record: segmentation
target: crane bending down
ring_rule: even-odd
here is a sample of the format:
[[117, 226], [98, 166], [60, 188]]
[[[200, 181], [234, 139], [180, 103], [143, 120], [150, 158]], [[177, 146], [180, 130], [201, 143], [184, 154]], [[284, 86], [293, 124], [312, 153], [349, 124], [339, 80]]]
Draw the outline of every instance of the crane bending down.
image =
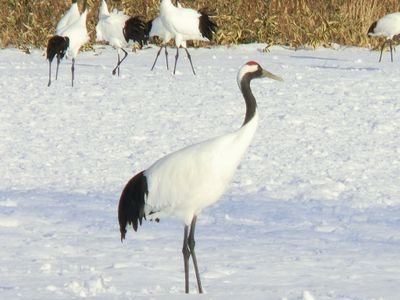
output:
[[[173, 34], [166, 29], [163, 24], [160, 16], [157, 16], [157, 17], [147, 22], [147, 26], [146, 33], [149, 38], [155, 37], [157, 36], [160, 40], [161, 38], [162, 43], [157, 53], [156, 57], [152, 66], [151, 70], [153, 70], [156, 64], [158, 58], [163, 47], [165, 51], [166, 63], [167, 70], [169, 70], [167, 45], [170, 40], [174, 38]], [[182, 8], [181, 4], [177, 1], [176, 0], [176, 4], [178, 8]], [[184, 42], [183, 47], [186, 48], [186, 42]]]
[[57, 59], [56, 75], [55, 79], [57, 80], [60, 61], [64, 57], [69, 46], [69, 37], [64, 37], [59, 35], [63, 30], [73, 23], [79, 19], [80, 13], [78, 7], [77, 0], [72, 0], [70, 8], [67, 10], [58, 22], [56, 26], [55, 35], [49, 39], [46, 53], [46, 57], [49, 61], [49, 79], [48, 86], [52, 85], [51, 84], [51, 65], [55, 56]]
[[400, 12], [394, 12], [396, 13], [391, 13], [384, 16], [372, 23], [368, 31], [368, 36], [382, 36], [386, 37], [385, 41], [382, 43], [380, 55], [379, 62], [381, 62], [383, 49], [387, 42], [389, 43], [391, 58], [392, 63], [393, 61], [393, 50], [392, 43], [394, 37], [400, 34]]
[[47, 50], [47, 58], [49, 61], [49, 78], [48, 87], [51, 83], [51, 64], [53, 59], [56, 54], [57, 58], [57, 67], [56, 78], [57, 78], [59, 62], [63, 58], [66, 53], [68, 57], [72, 57], [71, 74], [71, 81], [72, 87], [74, 83], [75, 59], [80, 49], [83, 45], [89, 41], [89, 38], [86, 25], [87, 15], [88, 13], [87, 0], [84, 0], [83, 11], [79, 18], [65, 27], [57, 34], [49, 39]]
[[160, 7], [160, 15], [164, 28], [171, 33], [175, 39], [175, 43], [177, 50], [175, 57], [174, 70], [173, 72], [175, 75], [177, 62], [179, 55], [179, 49], [180, 47], [184, 48], [192, 68], [193, 74], [196, 74], [193, 65], [190, 54], [186, 47], [186, 40], [200, 40], [207, 41], [211, 40], [214, 33], [218, 27], [209, 17], [205, 10], [196, 11], [190, 8], [175, 7], [170, 0], [161, 0]]
[[[96, 41], [105, 40], [112, 46], [117, 49], [118, 61], [116, 66], [111, 73], [115, 75], [117, 71], [119, 76], [120, 72], [120, 65], [126, 58], [128, 54], [124, 49], [124, 47], [128, 47], [130, 39], [137, 42], [142, 46], [146, 39], [145, 36], [145, 24], [138, 16], [132, 17], [126, 15], [121, 11], [117, 11], [115, 8], [110, 14], [105, 0], [101, 0], [101, 4], [99, 8], [99, 20], [96, 26]], [[120, 49], [124, 54], [123, 59], [120, 59]]]
[[119, 203], [118, 212], [121, 240], [125, 239], [127, 225], [132, 225], [135, 232], [147, 216], [158, 221], [161, 216], [175, 216], [184, 222], [183, 252], [185, 276], [185, 292], [189, 293], [189, 258], [192, 257], [199, 293], [203, 292], [196, 258], [194, 236], [197, 217], [203, 209], [217, 201], [227, 188], [241, 159], [249, 145], [258, 126], [257, 104], [250, 87], [250, 80], [257, 78], [268, 77], [272, 79], [282, 81], [281, 78], [265, 70], [257, 62], [249, 61], [239, 69], [237, 83], [246, 103], [246, 110], [244, 122], [240, 128], [233, 132], [192, 145], [170, 154], [160, 159], [147, 169], [139, 173], [129, 180], [122, 192]]

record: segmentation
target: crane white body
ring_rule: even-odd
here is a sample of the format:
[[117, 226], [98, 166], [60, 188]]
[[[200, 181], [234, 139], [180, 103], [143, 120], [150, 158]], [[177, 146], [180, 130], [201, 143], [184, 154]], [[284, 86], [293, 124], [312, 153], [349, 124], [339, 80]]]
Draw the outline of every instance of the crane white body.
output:
[[102, 0], [99, 11], [99, 20], [96, 26], [96, 41], [106, 41], [112, 46], [116, 48], [123, 48], [128, 46], [123, 33], [123, 29], [125, 25], [125, 22], [130, 18], [122, 12], [115, 9], [110, 13], [107, 6], [105, 0]]
[[136, 231], [143, 218], [149, 217], [156, 220], [164, 216], [175, 216], [184, 222], [184, 235], [183, 250], [185, 277], [185, 292], [189, 293], [189, 258], [192, 257], [198, 286], [199, 293], [202, 293], [202, 289], [195, 251], [194, 233], [197, 217], [204, 208], [216, 202], [226, 190], [234, 175], [236, 169], [251, 141], [258, 126], [258, 117], [256, 101], [250, 87], [250, 81], [254, 78], [268, 77], [278, 80], [283, 79], [261, 68], [260, 64], [250, 61], [241, 68], [238, 74], [237, 81], [246, 103], [246, 113], [243, 125], [233, 132], [192, 145], [172, 153], [160, 159], [148, 168], [134, 176], [126, 185], [121, 195], [118, 210], [118, 216], [122, 241], [125, 237], [127, 225], [132, 224], [134, 230]]
[[391, 55], [391, 60], [393, 63], [393, 56], [392, 41], [394, 37], [400, 34], [400, 12], [391, 13], [386, 15], [382, 17], [371, 25], [368, 31], [368, 36], [383, 36], [387, 38], [383, 43], [381, 47], [381, 51], [380, 55], [379, 62], [381, 61], [382, 55], [383, 50], [386, 43], [389, 43]]
[[159, 37], [162, 41], [163, 44], [167, 44], [170, 40], [174, 38], [174, 36], [171, 32], [167, 30], [163, 24], [160, 16], [157, 16], [156, 18], [152, 20], [152, 22], [151, 29], [149, 33], [149, 37]]
[[[163, 23], [160, 15], [159, 15], [150, 22], [152, 22], [151, 29], [149, 33], [149, 37], [153, 37], [157, 36], [158, 37], [162, 40], [163, 44], [167, 44], [169, 41], [175, 37], [173, 33], [171, 31], [167, 30]], [[177, 0], [177, 8], [182, 8], [182, 6]], [[183, 46], [181, 47], [186, 47], [186, 41]]]
[[382, 17], [378, 20], [376, 21], [376, 25], [371, 32], [368, 33], [368, 35], [373, 36], [384, 36], [388, 39], [393, 39], [394, 36], [400, 34], [400, 12], [394, 12], [396, 13], [391, 13], [386, 15]]
[[71, 6], [70, 7], [59, 21], [56, 26], [55, 34], [62, 36], [61, 32], [62, 32], [70, 25], [76, 21], [80, 18], [80, 14], [79, 9], [77, 4], [77, 0], [72, 0]]
[[81, 47], [89, 41], [89, 37], [86, 24], [88, 10], [86, 8], [82, 14], [81, 14], [79, 19], [62, 30], [59, 35], [62, 36], [66, 36], [70, 39], [70, 43], [67, 52], [67, 56], [75, 59]]
[[160, 14], [161, 20], [166, 30], [172, 33], [175, 39], [176, 46], [179, 47], [183, 41], [192, 40], [201, 40], [208, 41], [208, 38], [204, 37], [199, 28], [199, 18], [202, 16], [199, 12], [191, 8], [175, 7], [170, 0], [162, 0], [160, 4]]
[[144, 212], [152, 218], [159, 218], [165, 215], [175, 216], [182, 220], [186, 225], [190, 224], [194, 216], [199, 214], [206, 207], [217, 201], [225, 191], [231, 181], [239, 163], [250, 143], [257, 128], [258, 122], [258, 114], [255, 114], [251, 121], [236, 131], [182, 149], [160, 159], [144, 172], [148, 180], [148, 188], [152, 191], [147, 198]]

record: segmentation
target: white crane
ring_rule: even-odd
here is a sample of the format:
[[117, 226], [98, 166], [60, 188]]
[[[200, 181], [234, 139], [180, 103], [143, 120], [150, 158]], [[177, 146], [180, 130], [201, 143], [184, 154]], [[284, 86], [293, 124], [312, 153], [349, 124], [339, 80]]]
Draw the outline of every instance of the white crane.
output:
[[147, 216], [158, 221], [161, 216], [174, 216], [182, 220], [185, 224], [184, 229], [183, 252], [185, 276], [185, 292], [189, 293], [189, 258], [192, 257], [199, 293], [203, 293], [196, 259], [194, 235], [197, 217], [203, 209], [217, 201], [227, 188], [241, 159], [249, 145], [258, 126], [257, 104], [250, 87], [250, 80], [257, 78], [268, 77], [272, 79], [282, 81], [281, 78], [265, 70], [257, 62], [249, 61], [239, 69], [237, 83], [246, 103], [246, 110], [244, 122], [240, 128], [233, 132], [192, 145], [161, 158], [148, 168], [134, 176], [126, 185], [121, 195], [118, 210], [118, 216], [121, 236], [121, 240], [125, 239], [127, 225], [132, 225], [135, 231]]
[[[87, 30], [86, 24], [88, 9], [87, 4], [87, 0], [84, 0], [84, 5], [83, 12], [77, 20], [70, 24], [61, 31], [50, 39], [48, 44], [47, 53], [62, 53], [66, 52], [67, 56], [72, 58], [71, 75], [72, 73], [72, 87], [74, 83], [75, 59], [80, 49], [83, 45], [89, 41], [89, 38]], [[50, 65], [49, 70], [49, 78], [51, 73], [51, 62], [50, 57], [48, 57]], [[63, 55], [57, 55], [57, 62], [59, 65], [59, 58], [61, 59]], [[51, 83], [50, 78], [49, 80], [49, 87]], [[58, 71], [58, 64], [57, 66], [57, 73]], [[68, 43], [65, 42], [68, 40]]]
[[60, 32], [61, 32], [70, 25], [79, 19], [80, 15], [79, 9], [78, 7], [77, 0], [72, 0], [71, 6], [70, 7], [59, 21], [56, 26], [55, 34], [60, 36]]
[[79, 19], [80, 13], [78, 7], [77, 0], [72, 0], [70, 8], [67, 10], [58, 22], [56, 26], [55, 35], [49, 39], [47, 47], [47, 53], [46, 57], [49, 61], [49, 79], [48, 86], [52, 85], [51, 84], [51, 64], [54, 58], [57, 57], [56, 81], [58, 77], [58, 72], [59, 66], [61, 59], [65, 56], [67, 49], [69, 45], [69, 37], [63, 37], [59, 36], [60, 32], [61, 32], [70, 25]]
[[175, 7], [170, 0], [161, 0], [160, 7], [160, 16], [164, 26], [174, 37], [177, 50], [175, 57], [174, 72], [175, 75], [177, 61], [179, 56], [179, 49], [180, 47], [184, 48], [191, 65], [193, 73], [196, 74], [193, 65], [190, 54], [186, 47], [185, 41], [190, 40], [199, 40], [210, 41], [217, 28], [217, 24], [210, 20], [209, 15], [204, 10], [198, 11], [189, 8]]
[[[163, 47], [165, 50], [166, 62], [167, 70], [169, 69], [168, 60], [168, 56], [167, 45], [170, 40], [174, 38], [174, 35], [165, 28], [163, 24], [160, 16], [157, 16], [157, 17], [147, 22], [147, 27], [146, 34], [147, 34], [149, 38], [156, 37], [160, 38], [162, 42], [162, 43], [159, 50], [158, 51], [156, 57], [152, 66], [151, 70], [153, 70], [156, 64], [158, 58]], [[181, 4], [177, 0], [176, 3], [178, 8], [182, 8]], [[186, 42], [184, 42], [182, 47], [186, 48]]]
[[382, 36], [386, 37], [386, 38], [381, 47], [379, 62], [381, 62], [382, 54], [385, 44], [389, 42], [390, 51], [391, 55], [391, 60], [393, 63], [393, 53], [392, 42], [394, 37], [400, 34], [400, 12], [394, 12], [396, 13], [391, 13], [384, 16], [377, 20], [378, 21], [373, 22], [368, 31], [368, 36]]
[[[112, 46], [117, 49], [118, 61], [116, 66], [112, 72], [114, 76], [118, 70], [118, 76], [120, 72], [120, 64], [124, 61], [128, 54], [123, 48], [128, 47], [130, 39], [137, 42], [142, 46], [145, 41], [145, 23], [138, 17], [129, 17], [122, 12], [115, 9], [110, 13], [105, 0], [101, 0], [101, 4], [99, 10], [99, 20], [96, 26], [96, 40], [100, 41], [103, 40], [108, 42]], [[120, 60], [120, 50], [124, 53], [124, 57]]]

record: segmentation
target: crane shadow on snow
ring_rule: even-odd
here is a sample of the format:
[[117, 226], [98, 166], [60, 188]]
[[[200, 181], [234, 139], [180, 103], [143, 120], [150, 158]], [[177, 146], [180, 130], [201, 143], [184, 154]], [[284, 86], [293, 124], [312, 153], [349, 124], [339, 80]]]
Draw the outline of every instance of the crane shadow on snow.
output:
[[369, 72], [380, 71], [380, 68], [372, 67], [348, 67], [330, 66], [321, 65], [319, 66], [308, 66], [308, 68], [315, 69], [325, 69], [330, 70], [328, 69], [334, 70], [353, 71], [367, 71]]
[[[16, 215], [19, 219], [27, 218], [31, 220], [45, 220], [55, 224], [69, 220], [76, 220], [80, 222], [88, 223], [93, 222], [97, 223], [105, 219], [106, 223], [115, 223], [116, 228], [116, 207], [118, 199], [114, 194], [110, 194], [91, 192], [84, 192], [55, 191], [36, 189], [30, 190], [0, 190], [0, 214], [5, 212], [4, 207], [10, 207], [14, 209], [8, 213]], [[1, 205], [3, 203], [6, 205]]]
[[302, 60], [308, 59], [311, 60], [315, 60], [332, 61], [346, 61], [346, 60], [335, 58], [322, 57], [312, 56], [296, 55], [292, 55], [289, 57]]

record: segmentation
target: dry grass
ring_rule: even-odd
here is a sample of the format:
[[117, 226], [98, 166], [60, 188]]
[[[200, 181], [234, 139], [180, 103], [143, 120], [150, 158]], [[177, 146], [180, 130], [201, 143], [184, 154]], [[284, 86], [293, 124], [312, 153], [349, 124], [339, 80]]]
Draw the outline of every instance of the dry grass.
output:
[[[219, 29], [212, 43], [219, 44], [231, 44], [255, 42], [261, 42], [270, 45], [277, 44], [295, 47], [306, 46], [328, 46], [333, 43], [361, 46], [375, 46], [378, 41], [369, 39], [366, 34], [371, 23], [379, 17], [389, 12], [398, 11], [400, 7], [399, 1], [395, 0], [294, 0], [290, 1], [282, 0], [181, 0], [184, 7], [201, 8], [206, 7], [215, 14], [214, 20], [219, 24]], [[32, 47], [45, 47], [48, 39], [54, 32], [55, 25], [64, 12], [70, 6], [70, 0], [0, 0], [0, 46], [5, 47], [10, 45], [25, 49]], [[158, 14], [159, 0], [108, 0], [109, 7], [123, 9], [128, 15], [141, 15], [145, 19], [150, 19]], [[88, 18], [88, 26], [92, 43], [95, 36], [94, 30], [98, 12], [99, 0], [88, 0], [91, 9]]]

